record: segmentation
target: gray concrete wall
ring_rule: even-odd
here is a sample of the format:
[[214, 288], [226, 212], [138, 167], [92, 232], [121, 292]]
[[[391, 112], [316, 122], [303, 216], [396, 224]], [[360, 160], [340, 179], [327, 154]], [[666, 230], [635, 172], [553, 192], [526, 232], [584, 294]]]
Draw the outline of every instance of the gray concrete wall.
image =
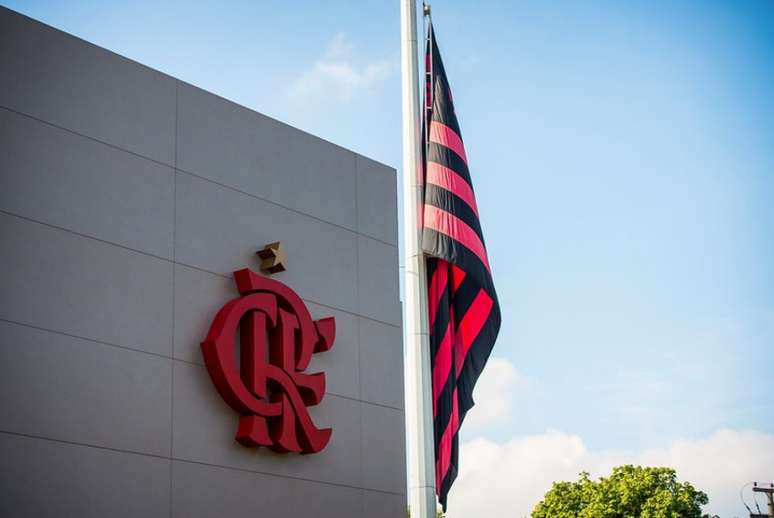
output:
[[[401, 320], [398, 289], [396, 174], [392, 169], [0, 7], [0, 516], [106, 516], [351, 517], [401, 517], [405, 515], [405, 476]], [[257, 269], [255, 251], [265, 243], [281, 239], [287, 251], [287, 271], [275, 276], [298, 292], [316, 317], [331, 315], [337, 318], [337, 338], [333, 350], [317, 356], [310, 369], [327, 372], [327, 396], [312, 412], [318, 426], [333, 426], [331, 443], [319, 455], [297, 456], [245, 448], [234, 441], [237, 417], [216, 392], [204, 368], [199, 347], [216, 309], [236, 295], [230, 273], [245, 266]]]

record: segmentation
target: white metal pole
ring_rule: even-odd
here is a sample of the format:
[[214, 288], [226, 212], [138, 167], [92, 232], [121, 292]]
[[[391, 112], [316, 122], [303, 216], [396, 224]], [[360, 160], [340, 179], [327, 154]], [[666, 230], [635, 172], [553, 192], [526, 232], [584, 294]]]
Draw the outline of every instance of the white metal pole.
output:
[[435, 481], [432, 406], [432, 392], [428, 328], [426, 266], [421, 247], [421, 239], [423, 200], [423, 182], [421, 160], [419, 87], [417, 59], [417, 29], [415, 0], [401, 0], [402, 115], [403, 131], [403, 189], [405, 268], [404, 326], [406, 350], [405, 367], [405, 399], [409, 485], [409, 504], [412, 518], [435, 518]]

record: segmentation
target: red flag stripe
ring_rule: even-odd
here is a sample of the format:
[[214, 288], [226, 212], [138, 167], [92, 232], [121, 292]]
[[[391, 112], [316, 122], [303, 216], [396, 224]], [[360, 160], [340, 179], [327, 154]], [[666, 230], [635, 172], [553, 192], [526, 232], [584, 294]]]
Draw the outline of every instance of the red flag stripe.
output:
[[431, 121], [429, 135], [429, 139], [430, 141], [441, 145], [450, 149], [463, 159], [463, 160], [467, 165], [467, 159], [462, 139], [454, 130], [442, 123], [435, 121]]
[[454, 435], [457, 433], [459, 426], [459, 414], [457, 389], [455, 388], [452, 398], [452, 411], [450, 419], [438, 445], [437, 453], [436, 474], [437, 484], [439, 488], [448, 471], [451, 463], [452, 448]]
[[453, 293], [455, 293], [465, 278], [468, 273], [456, 265], [452, 265], [452, 277]]
[[463, 221], [452, 214], [432, 205], [426, 204], [424, 210], [424, 223], [425, 227], [446, 235], [459, 242], [474, 253], [481, 261], [487, 270], [491, 272], [485, 248], [483, 243], [474, 230]]
[[454, 332], [453, 319], [450, 315], [449, 323], [444, 333], [444, 337], [440, 343], [434, 359], [432, 372], [433, 400], [434, 418], [437, 414], [437, 401], [451, 373], [452, 357]]
[[448, 270], [447, 263], [443, 262], [439, 262], [438, 266], [435, 271], [431, 280], [429, 288], [428, 304], [429, 320], [429, 328], [432, 332], [433, 325], [437, 316], [438, 306], [448, 283]]
[[465, 359], [471, 346], [483, 327], [487, 320], [494, 304], [493, 300], [482, 287], [479, 291], [470, 307], [462, 318], [456, 332], [457, 336], [455, 341], [456, 375], [458, 378], [464, 363]]
[[426, 182], [443, 188], [453, 193], [465, 202], [473, 211], [478, 218], [478, 210], [473, 190], [466, 180], [453, 170], [431, 161], [428, 161], [427, 168]]

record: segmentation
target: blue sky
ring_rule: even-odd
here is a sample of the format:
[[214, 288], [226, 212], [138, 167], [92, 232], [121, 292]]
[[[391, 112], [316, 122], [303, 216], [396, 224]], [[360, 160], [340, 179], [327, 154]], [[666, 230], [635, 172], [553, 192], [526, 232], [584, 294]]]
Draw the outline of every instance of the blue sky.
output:
[[[722, 441], [718, 431], [761, 434], [774, 457], [774, 377], [771, 373], [774, 330], [774, 2], [474, 2], [438, 0], [432, 4], [436, 30], [455, 98], [503, 312], [503, 327], [495, 352], [502, 368], [487, 374], [491, 391], [510, 394], [462, 435], [471, 443], [500, 447], [528, 438], [577, 438], [588, 455], [622, 452], [623, 458], [650, 459], [643, 452], [670, 452], [676, 441]], [[399, 3], [379, 0], [354, 2], [164, 2], [76, 1], [11, 1], [7, 6], [138, 61], [400, 169]], [[752, 475], [760, 452], [747, 448], [752, 436], [733, 437], [749, 461], [735, 479], [706, 481], [734, 493]], [[718, 488], [719, 510], [742, 514]], [[475, 479], [460, 479], [475, 488]]]

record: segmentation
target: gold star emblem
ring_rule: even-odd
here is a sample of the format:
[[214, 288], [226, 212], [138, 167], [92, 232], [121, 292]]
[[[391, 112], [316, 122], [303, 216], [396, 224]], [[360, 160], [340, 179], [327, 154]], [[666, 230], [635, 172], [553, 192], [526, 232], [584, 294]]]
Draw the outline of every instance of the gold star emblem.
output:
[[260, 270], [265, 273], [272, 274], [285, 271], [285, 267], [283, 263], [285, 258], [284, 252], [280, 242], [274, 242], [264, 246], [264, 248], [258, 251], [257, 254], [261, 260], [260, 266]]

